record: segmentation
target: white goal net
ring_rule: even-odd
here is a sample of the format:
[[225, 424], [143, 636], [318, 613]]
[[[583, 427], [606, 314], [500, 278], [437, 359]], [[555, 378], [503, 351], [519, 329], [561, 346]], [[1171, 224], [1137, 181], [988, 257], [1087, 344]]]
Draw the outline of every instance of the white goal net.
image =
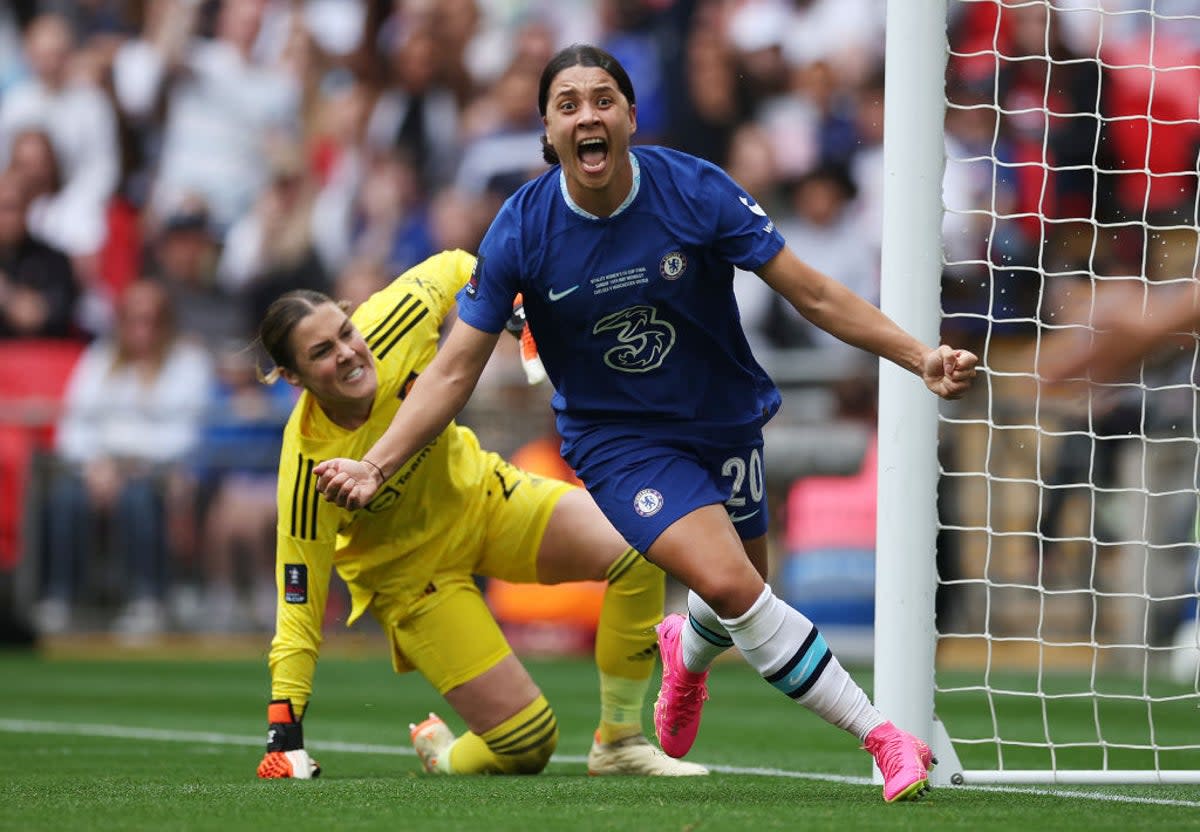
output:
[[[1141, 307], [1152, 289], [1191, 288], [1199, 273], [1197, 238], [1200, 135], [1200, 3], [1195, 0], [948, 0], [938, 36], [945, 32], [944, 98], [940, 292], [933, 293], [943, 340], [977, 351], [983, 371], [968, 399], [940, 407], [936, 443], [936, 603], [932, 705], [940, 721], [933, 726], [955, 782], [1200, 782], [1200, 654], [1197, 603], [1200, 584], [1196, 539], [1200, 463], [1196, 385], [1200, 354], [1196, 337], [1185, 335], [1118, 381], [1051, 391], [1038, 383], [1038, 368], [1068, 339], [1086, 338], [1119, 310]], [[889, 28], [887, 139], [906, 123], [899, 112], [921, 106], [898, 101], [896, 34]], [[891, 602], [885, 572], [878, 583], [877, 628], [912, 612], [906, 601], [925, 603], [919, 587]], [[881, 477], [880, 560], [886, 555], [884, 515], [904, 513], [891, 489], [913, 490], [912, 482]], [[913, 687], [887, 692], [896, 667], [877, 658], [877, 697], [913, 699]], [[899, 242], [890, 253], [894, 294], [910, 283]], [[888, 165], [900, 177], [910, 162], [897, 136]], [[881, 381], [881, 436], [905, 426], [902, 415], [884, 423], [887, 389]], [[884, 225], [921, 222], [896, 208]], [[889, 255], [885, 228], [884, 307], [888, 310]], [[923, 234], [911, 225], [892, 236]]]

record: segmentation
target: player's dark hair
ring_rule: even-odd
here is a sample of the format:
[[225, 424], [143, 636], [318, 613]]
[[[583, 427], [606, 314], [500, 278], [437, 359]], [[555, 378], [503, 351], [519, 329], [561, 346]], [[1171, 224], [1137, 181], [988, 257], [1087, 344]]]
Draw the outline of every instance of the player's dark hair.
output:
[[[293, 290], [282, 295], [270, 304], [259, 326], [259, 341], [277, 368], [296, 370], [295, 355], [290, 342], [290, 335], [297, 324], [321, 305], [336, 303], [333, 299], [321, 292], [312, 290]], [[263, 377], [263, 381], [274, 381], [273, 372]]]
[[[606, 71], [616, 81], [618, 88], [632, 106], [636, 103], [635, 95], [632, 83], [625, 69], [615, 57], [600, 47], [587, 44], [574, 44], [562, 49], [549, 60], [542, 72], [539, 83], [538, 105], [541, 116], [546, 117], [549, 89], [554, 79], [561, 71], [574, 66], [596, 67]], [[544, 133], [541, 138], [543, 159], [549, 164], [559, 164], [559, 158]]]

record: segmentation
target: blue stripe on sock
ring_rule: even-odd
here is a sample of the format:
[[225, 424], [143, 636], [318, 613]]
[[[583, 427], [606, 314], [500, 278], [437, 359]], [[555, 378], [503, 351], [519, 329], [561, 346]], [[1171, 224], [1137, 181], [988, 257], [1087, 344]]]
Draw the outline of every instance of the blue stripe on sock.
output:
[[821, 673], [832, 658], [832, 654], [823, 637], [814, 629], [809, 637], [793, 657], [780, 670], [765, 679], [790, 698], [798, 698], [804, 695], [819, 678]]
[[723, 636], [705, 627], [689, 612], [688, 619], [694, 632], [706, 641], [718, 647], [727, 648], [733, 645], [732, 639], [727, 636]]
[[806, 681], [788, 695], [794, 699], [798, 699], [804, 696], [819, 679], [825, 668], [833, 658], [832, 652], [826, 647], [824, 653], [820, 658]]
[[789, 675], [796, 666], [804, 657], [819, 635], [818, 629], [814, 626], [809, 631], [801, 645], [788, 661], [783, 664], [777, 671], [769, 676], [765, 677], [767, 681], [773, 685], [780, 680]]

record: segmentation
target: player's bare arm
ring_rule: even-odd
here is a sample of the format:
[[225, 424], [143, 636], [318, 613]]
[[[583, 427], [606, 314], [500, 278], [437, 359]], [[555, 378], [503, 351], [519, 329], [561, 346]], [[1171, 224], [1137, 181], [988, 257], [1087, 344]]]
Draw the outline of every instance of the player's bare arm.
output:
[[499, 335], [484, 332], [461, 321], [455, 323], [436, 357], [420, 375], [388, 428], [361, 460], [338, 458], [324, 461], [314, 468], [318, 489], [328, 501], [354, 511], [369, 503], [380, 486], [412, 456], [441, 433], [465, 406], [495, 346]]
[[882, 357], [919, 376], [931, 391], [943, 398], [952, 399], [961, 397], [969, 388], [976, 374], [977, 357], [973, 353], [943, 345], [932, 349], [907, 333], [879, 309], [841, 284], [800, 260], [789, 248], [785, 247], [758, 271], [761, 278], [813, 323], [847, 343]]

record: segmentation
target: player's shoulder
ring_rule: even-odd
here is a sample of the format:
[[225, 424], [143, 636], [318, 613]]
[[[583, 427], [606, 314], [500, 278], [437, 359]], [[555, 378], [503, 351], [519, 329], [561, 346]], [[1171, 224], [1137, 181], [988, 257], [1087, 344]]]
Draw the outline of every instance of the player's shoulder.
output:
[[669, 148], [648, 145], [634, 147], [632, 151], [638, 162], [640, 180], [644, 189], [655, 199], [661, 200], [668, 207], [680, 200], [699, 199], [709, 199], [729, 187], [734, 187], [728, 174], [715, 164], [699, 157]]
[[486, 261], [492, 271], [500, 260], [514, 257], [527, 265], [527, 257], [536, 257], [544, 242], [547, 230], [556, 223], [556, 217], [564, 204], [560, 194], [559, 177], [561, 168], [557, 165], [525, 183], [505, 199], [494, 217], [480, 246], [480, 266]]
[[317, 415], [319, 405], [315, 397], [305, 389], [297, 399], [283, 429], [280, 454], [279, 471], [280, 478], [287, 481], [311, 472], [311, 468], [320, 460], [347, 455], [350, 445], [354, 442], [355, 434], [341, 429], [330, 430], [328, 419]]
[[505, 200], [497, 216], [497, 220], [503, 219], [522, 225], [529, 223], [532, 214], [536, 222], [536, 216], [549, 211], [555, 205], [559, 192], [560, 166], [556, 165], [537, 176], [525, 182]]
[[454, 294], [468, 279], [475, 265], [475, 255], [459, 249], [438, 252], [407, 270], [396, 278], [386, 287], [372, 295], [355, 310], [351, 317], [357, 327], [365, 332], [411, 306], [420, 305], [441, 313], [452, 303]]
[[451, 302], [454, 295], [467, 281], [476, 265], [476, 256], [461, 249], [449, 249], [432, 255], [408, 270], [397, 279], [396, 283], [400, 292], [411, 292], [432, 302], [435, 308], [439, 308]]
[[281, 467], [286, 466], [289, 460], [294, 458], [297, 454], [302, 453], [306, 444], [305, 436], [306, 414], [308, 410], [313, 403], [311, 394], [306, 390], [302, 390], [295, 403], [287, 421], [284, 426], [282, 437]]
[[690, 175], [718, 173], [723, 174], [722, 169], [714, 163], [697, 156], [671, 148], [654, 145], [639, 145], [631, 149], [644, 173], [648, 171], [653, 173], [660, 169], [664, 169], [672, 173], [682, 173]]
[[349, 432], [339, 428], [334, 435], [326, 435], [322, 428], [323, 424], [332, 424], [324, 414], [316, 397], [308, 389], [302, 389], [295, 402], [283, 429], [283, 446], [306, 455], [326, 453], [331, 450], [330, 443], [349, 435]]

